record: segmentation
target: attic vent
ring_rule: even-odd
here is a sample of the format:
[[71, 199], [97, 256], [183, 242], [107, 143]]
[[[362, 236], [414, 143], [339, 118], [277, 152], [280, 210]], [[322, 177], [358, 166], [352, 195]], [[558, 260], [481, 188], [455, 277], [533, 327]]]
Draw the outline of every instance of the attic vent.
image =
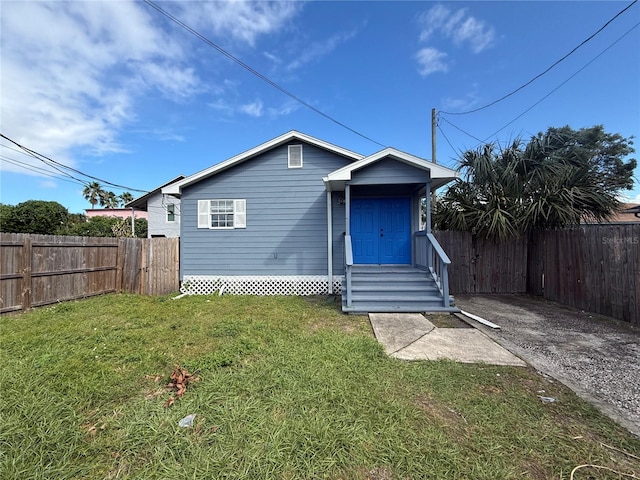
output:
[[302, 168], [303, 164], [303, 160], [302, 145], [288, 145], [288, 168]]

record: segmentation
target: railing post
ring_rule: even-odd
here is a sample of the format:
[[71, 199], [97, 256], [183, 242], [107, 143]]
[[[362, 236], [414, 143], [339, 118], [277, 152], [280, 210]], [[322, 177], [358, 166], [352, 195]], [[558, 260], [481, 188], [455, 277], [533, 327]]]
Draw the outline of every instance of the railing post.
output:
[[353, 256], [351, 239], [351, 235], [345, 235], [345, 243], [344, 247], [345, 257], [345, 265], [346, 287], [346, 301], [347, 307], [352, 307], [352, 276]]
[[442, 270], [441, 275], [441, 279], [443, 299], [443, 306], [446, 308], [450, 307], [449, 289], [448, 272], [448, 268], [447, 263], [441, 262], [441, 266]]

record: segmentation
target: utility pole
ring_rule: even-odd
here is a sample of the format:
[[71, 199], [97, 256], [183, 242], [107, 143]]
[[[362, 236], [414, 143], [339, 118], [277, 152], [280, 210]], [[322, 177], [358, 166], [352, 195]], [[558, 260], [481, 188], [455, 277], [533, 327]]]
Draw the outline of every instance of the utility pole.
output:
[[432, 107], [431, 124], [431, 129], [432, 151], [432, 163], [437, 163], [436, 156], [436, 109]]

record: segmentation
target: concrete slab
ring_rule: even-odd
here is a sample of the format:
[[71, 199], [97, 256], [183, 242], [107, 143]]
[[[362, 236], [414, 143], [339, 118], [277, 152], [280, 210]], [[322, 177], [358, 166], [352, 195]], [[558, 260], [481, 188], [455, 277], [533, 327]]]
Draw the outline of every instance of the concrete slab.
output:
[[371, 313], [369, 317], [375, 336], [383, 346], [387, 354], [396, 358], [407, 360], [431, 360], [448, 359], [465, 363], [484, 363], [498, 365], [526, 366], [526, 363], [492, 340], [480, 331], [474, 329], [452, 328], [437, 328], [421, 314], [413, 313], [377, 314]]
[[378, 340], [383, 346], [387, 354], [391, 355], [404, 348], [430, 332], [436, 327], [422, 315], [418, 313], [370, 313], [369, 318], [375, 335]]

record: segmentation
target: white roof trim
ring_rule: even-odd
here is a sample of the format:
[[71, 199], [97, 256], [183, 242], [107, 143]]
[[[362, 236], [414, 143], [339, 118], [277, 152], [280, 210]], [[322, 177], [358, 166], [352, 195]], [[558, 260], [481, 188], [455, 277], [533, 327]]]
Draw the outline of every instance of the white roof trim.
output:
[[348, 158], [352, 160], [360, 160], [365, 156], [294, 130], [291, 131], [228, 159], [163, 188], [161, 193], [168, 194], [179, 195], [183, 187], [190, 185], [210, 176], [218, 173], [243, 162], [275, 147], [293, 140], [299, 140]]
[[459, 177], [459, 173], [456, 171], [404, 152], [389, 147], [330, 173], [323, 179], [325, 182], [338, 181], [347, 181], [351, 180], [352, 174], [355, 171], [365, 167], [386, 157], [391, 157], [398, 160], [421, 169], [430, 171], [431, 179], [454, 179]]

